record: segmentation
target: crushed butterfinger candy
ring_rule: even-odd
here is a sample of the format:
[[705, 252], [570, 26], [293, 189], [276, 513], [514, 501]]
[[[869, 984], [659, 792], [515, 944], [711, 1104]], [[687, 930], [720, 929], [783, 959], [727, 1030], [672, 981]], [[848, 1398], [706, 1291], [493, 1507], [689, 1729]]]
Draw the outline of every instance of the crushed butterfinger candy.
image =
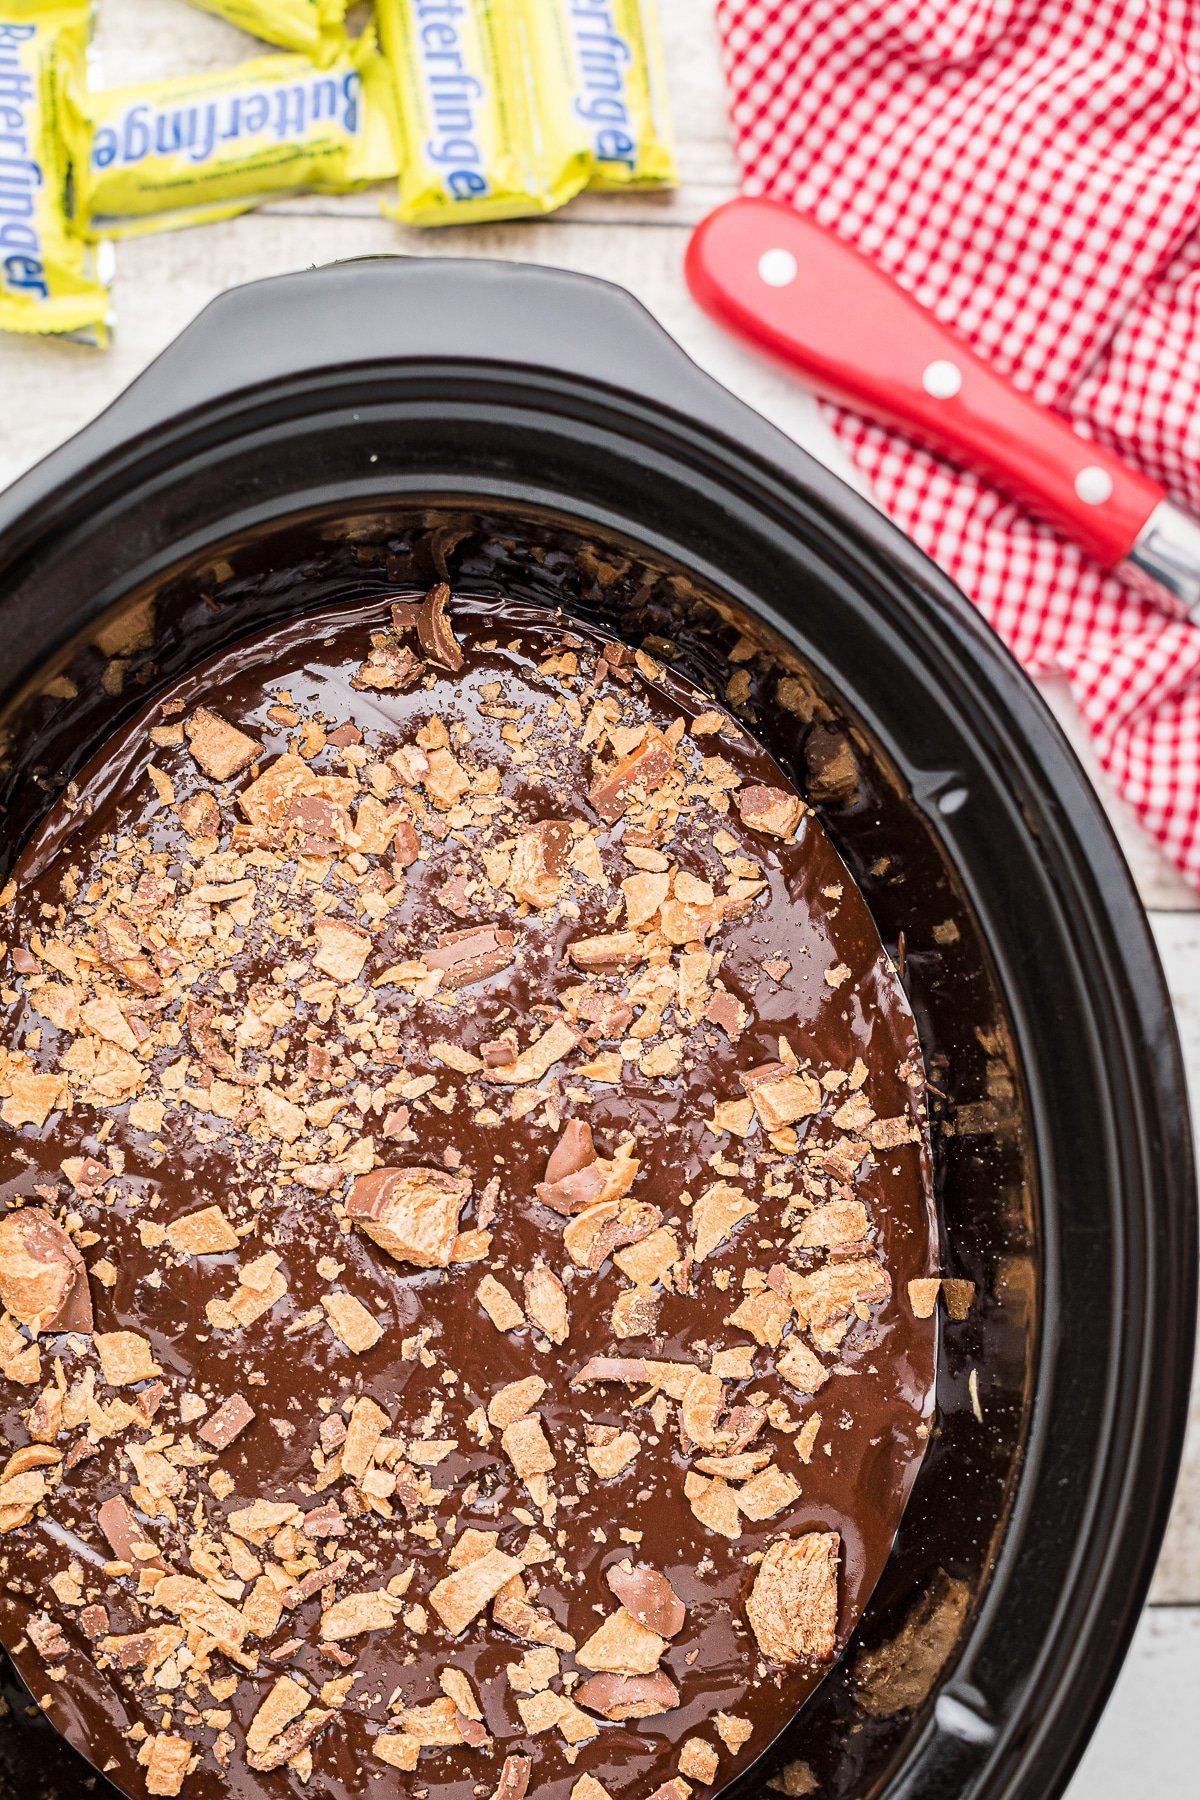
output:
[[[0, 1465], [0, 1636], [52, 1722], [134, 1795], [210, 1784], [269, 1800], [285, 1785], [339, 1795], [343, 1769], [429, 1794], [520, 1800], [556, 1785], [579, 1800], [682, 1800], [735, 1779], [813, 1688], [859, 1615], [835, 1518], [855, 1522], [854, 1557], [882, 1567], [932, 1416], [936, 1324], [918, 1283], [962, 1314], [970, 1284], [936, 1276], [917, 1033], [881, 943], [819, 820], [750, 732], [655, 654], [491, 593], [468, 597], [445, 575], [479, 540], [448, 510], [417, 550], [372, 524], [353, 548], [364, 596], [298, 614], [142, 701], [79, 790], [64, 853], [42, 860], [36, 831], [5, 903], [0, 1001], [0, 1120], [15, 1173], [0, 1206], [0, 1369], [7, 1455]], [[619, 600], [635, 569], [582, 552], [572, 567], [588, 591]], [[653, 576], [664, 622], [680, 595]], [[603, 1748], [623, 1726], [619, 1769]]]

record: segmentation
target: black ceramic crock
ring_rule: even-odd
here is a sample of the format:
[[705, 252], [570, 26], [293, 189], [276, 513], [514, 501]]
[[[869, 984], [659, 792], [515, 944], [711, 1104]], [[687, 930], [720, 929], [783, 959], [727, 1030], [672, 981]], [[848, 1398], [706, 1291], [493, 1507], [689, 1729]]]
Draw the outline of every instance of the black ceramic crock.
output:
[[[806, 1761], [827, 1800], [1050, 1800], [1062, 1790], [1103, 1705], [1144, 1599], [1172, 1492], [1185, 1414], [1195, 1310], [1196, 1233], [1185, 1091], [1171, 1010], [1145, 918], [1097, 800], [1044, 707], [1017, 667], [954, 588], [874, 510], [692, 365], [631, 298], [611, 286], [560, 272], [475, 261], [379, 259], [263, 282], [219, 298], [105, 415], [0, 496], [0, 849], [4, 862], [107, 732], [178, 671], [268, 622], [324, 602], [447, 575], [463, 590], [506, 591], [597, 621], [670, 661], [733, 708], [805, 787], [862, 886], [912, 995], [929, 1061], [944, 1269], [977, 1283], [976, 1305], [941, 1332], [938, 1427], [882, 1583], [843, 1660], [741, 1788], [754, 1793], [786, 1762]], [[10, 1717], [0, 1724], [0, 1790], [11, 1800], [75, 1799], [105, 1788], [36, 1721], [9, 1678]]]

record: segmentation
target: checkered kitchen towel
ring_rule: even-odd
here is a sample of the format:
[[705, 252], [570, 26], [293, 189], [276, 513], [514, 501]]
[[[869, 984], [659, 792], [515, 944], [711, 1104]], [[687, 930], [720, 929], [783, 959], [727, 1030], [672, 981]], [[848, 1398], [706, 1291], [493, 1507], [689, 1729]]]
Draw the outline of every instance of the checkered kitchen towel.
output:
[[[718, 0], [717, 11], [746, 191], [790, 202], [859, 247], [1021, 387], [1163, 483], [1176, 500], [1200, 512], [1200, 0]], [[1200, 886], [1200, 627], [1169, 621], [993, 490], [890, 432], [830, 408], [839, 435], [889, 513], [970, 595], [1031, 674], [1055, 671], [1067, 677], [1105, 768], [1142, 821], [1193, 884]]]

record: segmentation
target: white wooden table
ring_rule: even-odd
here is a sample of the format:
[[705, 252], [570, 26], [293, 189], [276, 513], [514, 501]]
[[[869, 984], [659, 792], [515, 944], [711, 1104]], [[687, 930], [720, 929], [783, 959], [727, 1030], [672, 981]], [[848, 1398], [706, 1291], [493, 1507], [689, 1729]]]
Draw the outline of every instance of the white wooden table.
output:
[[[149, 362], [215, 293], [238, 283], [327, 261], [377, 252], [495, 256], [557, 265], [607, 277], [631, 288], [702, 365], [841, 474], [849, 471], [811, 401], [796, 385], [722, 336], [691, 304], [680, 272], [687, 233], [706, 211], [736, 190], [710, 0], [659, 0], [683, 185], [673, 194], [627, 197], [585, 195], [547, 221], [422, 233], [403, 230], [380, 216], [376, 195], [288, 199], [228, 223], [129, 242], [118, 249], [116, 340], [105, 354], [70, 344], [0, 337], [0, 486], [5, 484], [93, 416]], [[1072, 1790], [1071, 1800], [1128, 1800], [1137, 1792], [1177, 1800], [1200, 1792], [1200, 1475], [1200, 1389], [1197, 1385], [1185, 1470], [1147, 1614], [1114, 1699]], [[1186, 888], [1105, 788], [1066, 693], [1051, 683], [1044, 691], [1104, 796], [1150, 913], [1172, 990], [1194, 1085], [1200, 1083], [1200, 899]], [[248, 39], [181, 0], [99, 0], [97, 43], [103, 80], [121, 84], [229, 64], [259, 51]]]

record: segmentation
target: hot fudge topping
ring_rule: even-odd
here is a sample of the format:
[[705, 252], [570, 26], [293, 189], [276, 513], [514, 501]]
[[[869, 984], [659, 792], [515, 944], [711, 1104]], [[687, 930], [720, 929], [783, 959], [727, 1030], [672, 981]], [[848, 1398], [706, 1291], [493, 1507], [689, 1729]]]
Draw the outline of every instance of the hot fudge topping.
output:
[[0, 1471], [0, 1636], [55, 1726], [132, 1795], [370, 1795], [397, 1781], [445, 1800], [657, 1798], [721, 1787], [767, 1746], [843, 1646], [886, 1560], [932, 1418], [935, 1324], [907, 1292], [936, 1269], [919, 1044], [909, 1008], [863, 902], [814, 815], [732, 716], [646, 656], [541, 611], [446, 590], [341, 606], [272, 630], [192, 673], [113, 738], [28, 847], [4, 895], [0, 1055], [0, 1359], [7, 1457]]

